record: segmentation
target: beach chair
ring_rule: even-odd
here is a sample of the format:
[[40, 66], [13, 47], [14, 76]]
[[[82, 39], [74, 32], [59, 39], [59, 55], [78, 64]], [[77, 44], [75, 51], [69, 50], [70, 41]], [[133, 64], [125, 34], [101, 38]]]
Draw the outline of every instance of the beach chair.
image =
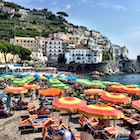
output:
[[53, 125], [56, 120], [55, 118], [36, 118], [39, 117], [35, 115], [31, 115], [29, 118], [24, 120], [20, 122], [20, 129], [19, 127], [20, 131], [22, 128], [23, 130], [26, 129], [26, 126], [31, 126], [31, 127], [33, 130], [33, 132], [37, 132], [39, 129], [42, 130], [42, 128], [48, 126], [46, 125], [51, 125], [53, 121]]
[[107, 127], [103, 129], [106, 131], [102, 132], [102, 133], [104, 137], [104, 139], [116, 139], [118, 135], [118, 130], [116, 128], [112, 127]]

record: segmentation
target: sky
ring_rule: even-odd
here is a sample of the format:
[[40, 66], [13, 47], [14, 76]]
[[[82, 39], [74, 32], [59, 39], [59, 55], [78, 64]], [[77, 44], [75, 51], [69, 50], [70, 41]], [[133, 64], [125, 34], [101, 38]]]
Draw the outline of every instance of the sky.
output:
[[73, 25], [85, 26], [90, 29], [92, 29], [98, 31], [103, 35], [104, 35], [110, 39], [113, 44], [116, 44], [121, 46], [125, 46], [127, 47], [129, 51], [129, 55], [130, 59], [136, 59], [138, 54], [139, 55], [140, 55], [140, 51], [139, 47], [140, 43], [140, 5], [140, 0], [4, 0], [6, 1], [13, 2], [20, 5], [26, 7], [24, 8], [37, 9], [42, 9], [46, 8], [50, 10], [54, 13], [61, 11], [65, 12], [70, 16], [65, 19], [69, 22], [75, 24]]

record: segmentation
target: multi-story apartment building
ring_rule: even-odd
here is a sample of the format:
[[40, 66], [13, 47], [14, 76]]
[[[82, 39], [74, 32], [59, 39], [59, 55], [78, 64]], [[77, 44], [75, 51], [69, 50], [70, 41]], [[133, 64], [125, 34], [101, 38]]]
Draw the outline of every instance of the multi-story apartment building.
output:
[[93, 45], [89, 47], [92, 51], [92, 55], [93, 63], [98, 63], [102, 62], [102, 48], [98, 45]]
[[127, 59], [129, 58], [128, 52], [128, 49], [124, 46], [125, 47], [121, 47], [117, 45], [112, 45], [111, 48], [111, 50], [113, 54], [113, 58], [116, 60], [117, 59], [121, 59], [122, 56], [124, 58]]
[[46, 56], [47, 56], [49, 60], [54, 60], [52, 61], [57, 62], [58, 58], [58, 57], [60, 54], [64, 54], [64, 50], [62, 44], [62, 40], [58, 40], [54, 39], [55, 40], [48, 38], [46, 42]]
[[10, 39], [10, 43], [15, 45], [19, 45], [32, 51], [37, 51], [38, 49], [37, 40], [35, 38], [31, 37], [15, 37], [12, 39]]
[[78, 46], [77, 46], [74, 48], [71, 47], [68, 52], [65, 53], [66, 63], [67, 64], [74, 63], [85, 64], [89, 64], [98, 63], [102, 61], [102, 54], [100, 48], [96, 46], [96, 47], [91, 46], [91, 48], [88, 48], [84, 46], [80, 45]]

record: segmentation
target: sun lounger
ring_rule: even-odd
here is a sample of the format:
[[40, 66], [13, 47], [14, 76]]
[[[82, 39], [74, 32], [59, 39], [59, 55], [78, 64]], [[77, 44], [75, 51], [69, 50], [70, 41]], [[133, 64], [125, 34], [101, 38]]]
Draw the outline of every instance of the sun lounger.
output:
[[108, 127], [104, 128], [105, 131], [101, 133], [104, 135], [104, 139], [113, 139], [117, 138], [118, 134], [118, 130], [116, 128], [112, 127]]
[[36, 130], [37, 132], [39, 128], [43, 128], [45, 125], [46, 127], [48, 122], [49, 124], [51, 120], [54, 124], [54, 121], [57, 119], [51, 118], [37, 118], [37, 116], [36, 115], [32, 115], [27, 119], [26, 119], [21, 122], [20, 123], [20, 128], [18, 129], [25, 129], [25, 126], [29, 125], [27, 126], [32, 126], [32, 128], [34, 129], [34, 133]]

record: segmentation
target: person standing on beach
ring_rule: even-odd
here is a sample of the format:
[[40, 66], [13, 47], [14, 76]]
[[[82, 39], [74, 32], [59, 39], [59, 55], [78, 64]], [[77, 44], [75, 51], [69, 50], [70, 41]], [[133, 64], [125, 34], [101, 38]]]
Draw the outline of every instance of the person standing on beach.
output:
[[6, 105], [7, 109], [11, 111], [11, 107], [10, 109], [11, 105], [11, 96], [9, 92], [7, 95]]

